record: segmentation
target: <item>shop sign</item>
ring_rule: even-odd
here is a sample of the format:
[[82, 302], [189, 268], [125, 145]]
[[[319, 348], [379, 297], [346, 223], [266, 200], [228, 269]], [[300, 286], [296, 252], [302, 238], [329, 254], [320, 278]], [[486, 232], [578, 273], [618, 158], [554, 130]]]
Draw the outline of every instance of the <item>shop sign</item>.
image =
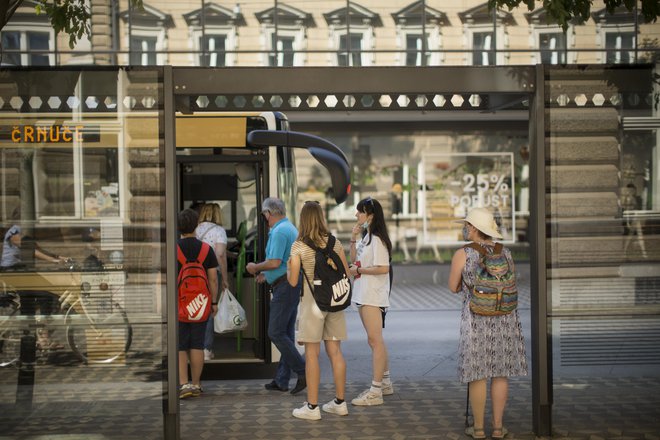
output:
[[512, 242], [515, 236], [514, 163], [513, 153], [431, 153], [423, 155], [421, 182], [425, 207], [424, 226], [424, 238], [427, 243], [455, 245], [461, 241], [461, 224], [454, 221], [464, 218], [472, 207], [485, 207], [492, 211], [499, 222], [505, 241]]

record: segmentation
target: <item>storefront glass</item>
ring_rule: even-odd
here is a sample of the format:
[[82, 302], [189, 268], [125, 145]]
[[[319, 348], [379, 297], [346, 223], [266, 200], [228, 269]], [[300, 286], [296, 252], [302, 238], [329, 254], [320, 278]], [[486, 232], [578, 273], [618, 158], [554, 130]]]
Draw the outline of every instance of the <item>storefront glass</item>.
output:
[[[45, 425], [54, 434], [104, 435], [112, 439], [112, 425], [152, 421], [139, 427], [140, 433], [153, 438], [161, 437], [163, 423], [162, 404], [144, 404], [144, 400], [162, 402], [167, 379], [163, 370], [165, 347], [165, 214], [163, 142], [161, 124], [163, 105], [162, 72], [154, 68], [147, 70], [126, 69], [3, 71], [0, 76], [0, 110], [2, 117], [0, 140], [0, 212], [4, 242], [0, 278], [0, 382], [3, 423], [16, 436], [41, 434]], [[53, 423], [61, 417], [67, 423]], [[30, 424], [21, 423], [29, 416]]]

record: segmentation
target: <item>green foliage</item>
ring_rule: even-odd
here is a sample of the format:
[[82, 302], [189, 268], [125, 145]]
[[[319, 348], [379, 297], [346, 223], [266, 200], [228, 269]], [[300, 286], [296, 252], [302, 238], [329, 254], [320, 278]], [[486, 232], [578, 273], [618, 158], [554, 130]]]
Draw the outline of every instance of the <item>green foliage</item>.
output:
[[[544, 7], [548, 14], [548, 19], [560, 25], [565, 31], [572, 20], [580, 22], [584, 22], [588, 20], [590, 16], [593, 0], [488, 0], [489, 9], [506, 7], [510, 11], [522, 4], [526, 5], [528, 10], [531, 11], [540, 7]], [[641, 12], [646, 22], [655, 22], [660, 14], [660, 2], [657, 0], [641, 0], [642, 5]], [[634, 8], [636, 0], [604, 0], [606, 8], [609, 13], [614, 13], [617, 8], [623, 6], [631, 12]]]
[[66, 32], [69, 36], [69, 44], [70, 48], [74, 48], [78, 40], [85, 34], [91, 35], [91, 28], [90, 24], [91, 16], [91, 12], [86, 5], [84, 0], [65, 0], [50, 2], [47, 0], [40, 0], [35, 9], [38, 14], [45, 13], [49, 17], [55, 33]]
[[[45, 13], [49, 18], [52, 26], [56, 34], [63, 32], [69, 35], [69, 46], [73, 49], [78, 41], [85, 35], [91, 36], [91, 12], [85, 0], [39, 0], [35, 8], [37, 14]], [[142, 10], [142, 0], [129, 0], [132, 6]]]

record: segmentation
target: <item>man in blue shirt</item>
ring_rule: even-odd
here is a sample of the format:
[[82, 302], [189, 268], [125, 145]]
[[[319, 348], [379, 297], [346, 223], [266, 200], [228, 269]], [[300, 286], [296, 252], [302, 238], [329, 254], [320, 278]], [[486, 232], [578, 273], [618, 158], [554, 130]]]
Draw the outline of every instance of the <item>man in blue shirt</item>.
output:
[[286, 209], [282, 200], [275, 198], [268, 198], [263, 201], [261, 213], [266, 220], [270, 228], [266, 249], [265, 261], [258, 263], [247, 263], [246, 270], [251, 274], [256, 275], [257, 282], [266, 282], [270, 285], [272, 293], [268, 327], [268, 336], [280, 352], [281, 356], [274, 380], [264, 386], [270, 390], [287, 391], [292, 369], [298, 376], [297, 382], [290, 394], [295, 394], [306, 388], [305, 362], [295, 346], [295, 326], [301, 291], [301, 283], [295, 287], [290, 286], [286, 278], [287, 264], [290, 254], [290, 250], [299, 233], [296, 228], [286, 217]]

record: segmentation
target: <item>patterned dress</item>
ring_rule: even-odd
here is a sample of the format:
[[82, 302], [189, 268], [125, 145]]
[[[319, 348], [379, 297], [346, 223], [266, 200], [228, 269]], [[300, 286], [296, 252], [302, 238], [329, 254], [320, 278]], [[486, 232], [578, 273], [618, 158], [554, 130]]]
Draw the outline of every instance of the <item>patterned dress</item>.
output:
[[[480, 254], [473, 248], [464, 248], [467, 255], [467, 261], [462, 273], [463, 281], [462, 289], [463, 297], [460, 332], [458, 372], [460, 381], [464, 383], [487, 378], [498, 377], [523, 376], [527, 375], [527, 366], [524, 341], [520, 322], [517, 310], [507, 315], [497, 316], [482, 316], [473, 314], [469, 308], [470, 292], [466, 285], [474, 284], [474, 274], [479, 264]], [[505, 255], [510, 265], [514, 267], [510, 251], [504, 248]], [[493, 248], [486, 246], [489, 251]]]

